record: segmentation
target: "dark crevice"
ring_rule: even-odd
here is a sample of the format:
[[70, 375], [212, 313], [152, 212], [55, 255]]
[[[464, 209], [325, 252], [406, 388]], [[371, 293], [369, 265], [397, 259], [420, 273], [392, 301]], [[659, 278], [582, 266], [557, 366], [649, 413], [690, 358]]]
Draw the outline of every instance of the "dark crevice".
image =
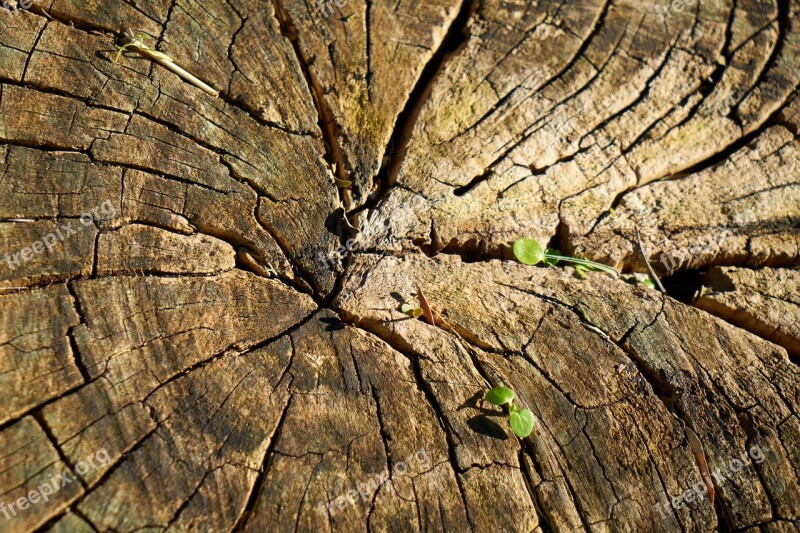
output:
[[[331, 109], [325, 98], [324, 90], [311, 68], [311, 64], [302, 52], [297, 29], [295, 25], [279, 0], [273, 0], [273, 2], [281, 33], [292, 45], [296, 59], [302, 71], [318, 115], [318, 126], [322, 134], [325, 152], [324, 159], [330, 166], [335, 166], [334, 177], [339, 180], [348, 181], [348, 167], [345, 156], [339, 143], [339, 138], [341, 134], [341, 126], [336, 123]], [[339, 239], [341, 245], [344, 245], [349, 235], [345, 228], [345, 215], [350, 205], [350, 194], [348, 190], [337, 186], [338, 197], [342, 207], [339, 220], [335, 221], [333, 231]], [[344, 271], [335, 278], [334, 288], [318, 303], [322, 306], [329, 305], [341, 288], [344, 276]], [[318, 288], [316, 283], [309, 283], [313, 287]], [[304, 277], [306, 282], [314, 281]]]
[[[297, 61], [301, 69], [318, 115], [318, 126], [323, 138], [325, 149], [324, 159], [330, 165], [336, 165], [335, 177], [341, 180], [347, 180], [347, 167], [345, 158], [338, 140], [341, 134], [341, 127], [336, 123], [331, 109], [326, 100], [323, 88], [311, 68], [311, 63], [302, 52], [299, 40], [299, 34], [296, 26], [283, 6], [280, 0], [272, 0], [281, 34], [292, 46]], [[349, 199], [342, 188], [338, 188], [340, 201], [346, 210], [349, 204]]]
[[467, 518], [473, 530], [476, 529], [470, 516], [469, 509], [465, 496], [463, 485], [459, 475], [461, 471], [456, 454], [456, 445], [453, 437], [455, 433], [452, 429], [430, 384], [424, 379], [420, 361], [421, 355], [417, 353], [411, 345], [405, 342], [398, 344], [398, 339], [393, 339], [390, 333], [366, 320], [361, 320], [356, 316], [342, 311], [342, 318], [352, 325], [380, 338], [396, 351], [405, 356], [411, 363], [418, 389], [424, 394], [429, 405], [435, 413], [447, 444], [449, 461], [454, 474]]
[[282, 428], [291, 406], [294, 396], [290, 396], [273, 433], [263, 459], [261, 468], [254, 482], [243, 511], [230, 531], [240, 532], [245, 530], [248, 522], [253, 513], [260, 494], [262, 490], [265, 477], [269, 469], [269, 462], [274, 455], [274, 452], [281, 435]]
[[81, 359], [80, 352], [76, 340], [74, 332], [75, 328], [81, 325], [85, 325], [85, 316], [81, 307], [81, 303], [75, 291], [75, 289], [68, 281], [65, 285], [71, 296], [75, 310], [80, 318], [80, 322], [78, 325], [70, 327], [67, 333], [67, 337], [69, 340], [71, 350], [73, 353], [73, 360], [76, 366], [79, 370], [84, 380], [84, 384], [90, 383], [92, 379], [85, 365]]
[[[448, 57], [457, 51], [467, 40], [466, 28], [470, 17], [477, 8], [478, 0], [469, 0], [463, 2], [457, 15], [438, 48], [423, 69], [403, 109], [398, 116], [392, 136], [386, 147], [381, 168], [376, 179], [377, 192], [371, 194], [365, 203], [349, 212], [350, 206], [348, 193], [340, 189], [341, 198], [344, 209], [339, 227], [342, 245], [351, 234], [345, 226], [350, 225], [348, 218], [363, 211], [373, 209], [386, 194], [391, 187], [396, 172], [405, 154], [405, 147], [420, 110], [426, 100], [437, 75], [442, 69]], [[334, 121], [331, 110], [324, 98], [321, 87], [314, 76], [301, 52], [297, 39], [297, 30], [280, 5], [276, 7], [280, 14], [281, 31], [292, 43], [314, 97], [320, 119], [320, 127], [325, 137], [328, 163], [336, 163], [337, 178], [345, 180], [347, 176], [344, 156], [337, 140], [341, 129]], [[321, 305], [330, 305], [343, 286], [347, 266], [351, 263], [353, 257], [348, 257], [341, 272], [334, 283], [334, 288], [325, 298]]]
[[[659, 370], [653, 367], [631, 348], [627, 343], [627, 338], [638, 329], [638, 323], [626, 332], [619, 340], [613, 342], [635, 365], [639, 373], [651, 387], [655, 395], [663, 404], [667, 411], [671, 413], [687, 427], [698, 435], [691, 418], [681, 407], [683, 391], [671, 383], [663, 370]], [[714, 510], [717, 517], [718, 527], [723, 531], [732, 531], [730, 510], [725, 507], [721, 497], [716, 497], [714, 505]], [[701, 479], [703, 479], [703, 470], [692, 452], [692, 459], [696, 463]], [[712, 475], [710, 479], [718, 496], [721, 492]], [[684, 527], [676, 515], [676, 519], [682, 528]], [[644, 327], [639, 330], [644, 331], [648, 327]]]
[[[283, 283], [293, 290], [309, 296], [313, 299], [316, 295], [308, 286], [303, 283], [299, 283], [296, 279], [290, 279], [276, 270], [277, 277], [267, 269], [269, 265], [264, 265], [260, 258], [251, 254], [252, 251], [244, 248], [236, 248], [235, 261], [235, 268], [267, 279], [271, 279], [279, 281]], [[245, 252], [249, 258], [245, 259]]]
[[[285, 335], [289, 335], [307, 323], [315, 316], [317, 312], [313, 312], [283, 332], [251, 346], [240, 352], [235, 352], [229, 347], [206, 359], [197, 363], [167, 379], [145, 397], [140, 403], [146, 407], [145, 401], [155, 392], [169, 383], [186, 375], [195, 370], [202, 368], [228, 354], [235, 353], [244, 355], [269, 345]], [[122, 466], [126, 459], [138, 451], [162, 426], [157, 426], [145, 434], [128, 449], [123, 451], [119, 458], [105, 470], [93, 484], [95, 490], [112, 477], [116, 470]], [[44, 526], [40, 527], [35, 531], [45, 531], [47, 527], [62, 518], [69, 512], [74, 512], [74, 508], [78, 506], [91, 492], [87, 491], [62, 512], [51, 518]], [[257, 481], [261, 479], [265, 470], [262, 470]], [[280, 427], [280, 423], [276, 429]]]
[[[309, 287], [313, 287], [315, 292], [308, 294], [318, 302], [321, 306], [321, 301], [316, 291], [323, 292], [315, 276], [298, 261], [296, 260], [290, 243], [281, 235], [279, 231], [275, 228], [266, 220], [259, 215], [258, 204], [255, 209], [254, 217], [258, 223], [273, 239], [287, 260], [294, 268], [297, 274]], [[303, 289], [302, 285], [292, 280], [286, 278], [286, 282], [300, 292], [309, 293]]]
[[76, 515], [81, 519], [86, 522], [93, 531], [97, 532], [99, 531], [95, 525], [79, 510], [71, 506], [63, 512], [57, 514], [49, 519], [39, 527], [34, 530], [36, 532], [46, 532], [53, 531], [55, 524], [64, 519], [71, 513]]
[[566, 250], [563, 246], [568, 244], [569, 231], [566, 225], [559, 218], [559, 222], [553, 235], [549, 241], [547, 247], [563, 253], [571, 252], [571, 250]]
[[57, 453], [61, 462], [65, 465], [72, 475], [86, 491], [87, 484], [81, 475], [76, 473], [74, 464], [68, 459], [59, 445], [50, 427], [46, 422], [40, 411], [33, 413], [33, 417], [46, 435], [52, 446]]
[[85, 33], [94, 34], [100, 34], [108, 36], [115, 36], [114, 30], [110, 28], [83, 20], [73, 18], [69, 19], [64, 19], [59, 16], [54, 16], [51, 12], [44, 9], [36, 3], [33, 3], [27, 11], [36, 15], [61, 24], [81, 31]]
[[[387, 463], [386, 464], [387, 472], [391, 478], [392, 469], [391, 468], [391, 453], [388, 446], [388, 442], [391, 440], [391, 436], [387, 433], [381, 410], [379, 398], [375, 387], [370, 384], [370, 390], [372, 398], [375, 403], [376, 413], [376, 417], [378, 421], [381, 436]], [[354, 360], [354, 366], [357, 367]]]
[[668, 277], [662, 277], [661, 281], [669, 296], [687, 305], [691, 305], [694, 300], [697, 293], [702, 288], [704, 272], [698, 270], [683, 270], [675, 273]]
[[490, 179], [494, 174], [493, 170], [489, 169], [482, 174], [476, 176], [466, 184], [462, 186], [456, 187], [453, 191], [454, 196], [463, 196], [471, 191], [481, 183]]
[[[558, 520], [554, 520], [552, 514], [547, 507], [541, 495], [541, 491], [537, 490], [538, 486], [534, 486], [529, 468], [529, 463], [524, 460], [526, 453], [527, 445], [525, 449], [521, 449], [519, 455], [520, 469], [530, 496], [538, 515], [539, 521], [538, 525], [542, 533], [553, 533], [554, 529], [550, 526], [550, 522], [558, 523]], [[530, 457], [530, 467], [534, 468], [542, 483], [545, 479], [541, 467], [537, 464], [534, 458], [534, 454], [528, 450], [527, 456]]]
[[[87, 524], [90, 526], [93, 531], [98, 532], [99, 530], [89, 518], [81, 511], [77, 509], [71, 509], [71, 512], [77, 516]], [[49, 531], [49, 528], [43, 526], [42, 530]]]
[[376, 194], [370, 196], [367, 202], [352, 213], [353, 214], [364, 209], [371, 210], [394, 184], [401, 164], [405, 157], [408, 143], [420, 112], [427, 99], [438, 76], [442, 71], [448, 58], [455, 54], [467, 41], [469, 34], [467, 27], [471, 16], [478, 9], [479, 0], [463, 0], [458, 13], [436, 51], [421, 72], [402, 110], [397, 117], [391, 137], [385, 148], [380, 169], [375, 179]]
[[495, 245], [481, 236], [473, 236], [461, 242], [455, 237], [446, 243], [441, 240], [436, 229], [435, 222], [431, 220], [431, 231], [427, 238], [414, 239], [412, 243], [426, 256], [432, 258], [439, 254], [458, 256], [463, 263], [470, 263], [483, 262], [494, 259], [513, 259], [513, 252], [510, 244], [503, 244]]
[[365, 44], [366, 50], [365, 52], [367, 64], [366, 73], [366, 78], [367, 98], [369, 102], [372, 102], [372, 87], [371, 82], [374, 76], [374, 72], [372, 66], [372, 29], [373, 31], [371, 17], [373, 6], [373, 0], [365, 0]]

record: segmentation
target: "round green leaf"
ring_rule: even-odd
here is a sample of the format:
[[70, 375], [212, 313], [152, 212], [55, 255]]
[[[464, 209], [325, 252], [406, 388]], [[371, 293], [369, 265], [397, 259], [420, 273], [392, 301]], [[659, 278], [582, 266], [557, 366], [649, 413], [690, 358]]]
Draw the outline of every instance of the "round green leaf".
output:
[[501, 386], [491, 389], [485, 396], [485, 400], [494, 405], [502, 406], [512, 400], [514, 396], [514, 392], [508, 387]]
[[401, 311], [405, 314], [413, 318], [418, 318], [423, 314], [423, 310], [419, 307], [415, 307], [407, 303], [403, 303], [401, 307]]
[[525, 438], [532, 432], [534, 420], [531, 411], [527, 409], [521, 409], [511, 413], [509, 420], [509, 422], [513, 432], [520, 438]]
[[540, 244], [535, 240], [527, 238], [522, 238], [514, 242], [513, 249], [516, 259], [524, 264], [531, 265], [536, 265], [544, 260], [544, 253]]

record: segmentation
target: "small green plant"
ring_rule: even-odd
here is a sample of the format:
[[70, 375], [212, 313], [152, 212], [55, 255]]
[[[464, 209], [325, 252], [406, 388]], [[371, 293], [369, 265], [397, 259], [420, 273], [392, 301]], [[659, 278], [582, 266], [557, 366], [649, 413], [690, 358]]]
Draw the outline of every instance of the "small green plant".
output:
[[[123, 54], [128, 48], [132, 47], [153, 50], [148, 46], [143, 43], [149, 38], [145, 33], [140, 33], [136, 35], [129, 29], [126, 33], [126, 39], [128, 42], [118, 47], [114, 62], [118, 64]], [[161, 55], [171, 61], [171, 58], [165, 54], [161, 54], [160, 52], [154, 52]]]
[[400, 311], [412, 318], [419, 318], [420, 316], [424, 316], [427, 322], [432, 325], [435, 325], [433, 314], [433, 312], [424, 295], [421, 288], [418, 285], [416, 296], [419, 302], [420, 306], [415, 306], [406, 302], [401, 304]]
[[403, 303], [401, 307], [401, 312], [413, 318], [418, 318], [424, 314], [423, 310], [419, 307], [415, 307], [407, 303]]
[[627, 283], [631, 285], [638, 286], [642, 286], [657, 290], [656, 284], [652, 277], [648, 276], [644, 277], [633, 275], [628, 276], [623, 276], [623, 280]]
[[585, 272], [590, 271], [600, 271], [608, 273], [615, 278], [619, 278], [619, 274], [617, 270], [607, 265], [584, 259], [573, 258], [568, 256], [563, 256], [558, 250], [547, 248], [545, 251], [537, 241], [529, 238], [521, 238], [514, 242], [513, 249], [516, 259], [522, 263], [528, 265], [535, 265], [543, 262], [549, 266], [554, 266], [560, 261], [573, 264], [577, 274], [581, 277], [585, 277]]
[[510, 388], [503, 386], [493, 388], [487, 392], [484, 399], [491, 404], [499, 406], [508, 405], [508, 418], [512, 431], [520, 438], [525, 438], [531, 434], [533, 427], [533, 415], [530, 410], [517, 407], [513, 402], [515, 394]]
[[652, 277], [648, 276], [644, 280], [640, 282], [640, 284], [647, 287], [651, 289], [657, 289], [656, 284]]

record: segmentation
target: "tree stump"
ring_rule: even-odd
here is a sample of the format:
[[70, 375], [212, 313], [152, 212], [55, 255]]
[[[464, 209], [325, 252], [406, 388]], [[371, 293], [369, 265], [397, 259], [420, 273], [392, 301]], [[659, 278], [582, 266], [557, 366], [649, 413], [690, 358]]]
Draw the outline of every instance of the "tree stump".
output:
[[[797, 0], [545, 1], [332, 2], [43, 0], [0, 8], [0, 362], [0, 531], [117, 531], [797, 531], [800, 527], [800, 249], [800, 31]], [[527, 266], [514, 261], [511, 244], [522, 236], [635, 275], [653, 266], [668, 293], [594, 271], [582, 279], [570, 266]], [[520, 440], [510, 431], [504, 411], [482, 400], [489, 387], [508, 385], [534, 416], [533, 434]], [[114, 61], [127, 28], [220, 93], [209, 94], [130, 48]], [[416, 306], [422, 289], [435, 322], [403, 314], [401, 304]]]

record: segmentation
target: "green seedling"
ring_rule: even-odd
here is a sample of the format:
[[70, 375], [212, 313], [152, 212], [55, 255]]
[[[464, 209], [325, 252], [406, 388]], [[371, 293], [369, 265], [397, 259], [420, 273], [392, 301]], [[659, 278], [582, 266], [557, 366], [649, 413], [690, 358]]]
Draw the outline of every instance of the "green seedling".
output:
[[416, 319], [423, 315], [423, 310], [419, 307], [415, 307], [407, 303], [403, 303], [401, 307], [401, 311], [405, 314], [411, 317]]
[[607, 265], [584, 259], [574, 258], [567, 256], [561, 255], [558, 250], [550, 249], [544, 250], [537, 241], [529, 238], [521, 238], [514, 242], [513, 249], [516, 259], [522, 263], [528, 265], [535, 265], [543, 262], [549, 266], [554, 266], [560, 261], [574, 265], [577, 274], [581, 277], [585, 277], [585, 272], [590, 271], [600, 271], [608, 273], [615, 278], [619, 278], [619, 274], [617, 270]]
[[654, 289], [657, 287], [662, 293], [666, 293], [666, 291], [651, 265], [641, 240], [641, 235], [638, 227], [635, 227], [636, 236], [638, 248], [641, 254], [650, 275], [644, 282], [643, 284]]
[[219, 92], [181, 67], [175, 64], [173, 59], [169, 56], [152, 48], [145, 43], [146, 35], [142, 34], [136, 35], [129, 29], [126, 34], [125, 43], [119, 47], [114, 61], [118, 63], [123, 53], [130, 48], [135, 50], [141, 55], [158, 63], [179, 76], [181, 78], [213, 96], [218, 96]]
[[532, 412], [528, 409], [517, 407], [513, 402], [515, 394], [509, 387], [500, 386], [494, 388], [487, 392], [484, 398], [486, 401], [494, 405], [501, 406], [508, 405], [508, 418], [511, 429], [519, 438], [524, 438], [530, 435], [532, 431], [534, 422]]
[[558, 264], [561, 253], [559, 250], [552, 248], [547, 248], [544, 252], [544, 263], [549, 266], [555, 266]]
[[418, 287], [416, 296], [419, 302], [420, 306], [414, 306], [406, 302], [402, 304], [400, 310], [405, 314], [415, 319], [424, 316], [427, 322], [431, 325], [435, 325], [432, 309], [430, 307], [420, 287]]
[[653, 289], [657, 289], [656, 283], [654, 281], [652, 277], [639, 278], [633, 275], [623, 278], [626, 283], [637, 286], [644, 286]]

